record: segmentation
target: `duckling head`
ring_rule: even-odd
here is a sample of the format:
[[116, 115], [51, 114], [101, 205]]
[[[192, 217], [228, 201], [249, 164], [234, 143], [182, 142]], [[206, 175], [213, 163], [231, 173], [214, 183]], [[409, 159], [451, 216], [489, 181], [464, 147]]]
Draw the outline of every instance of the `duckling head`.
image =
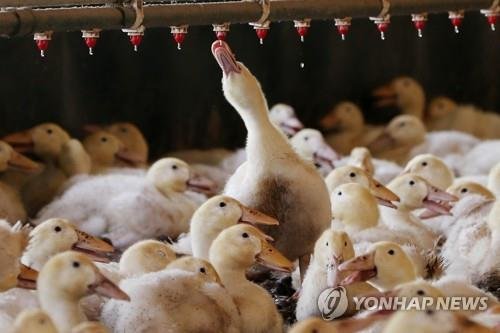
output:
[[360, 230], [376, 226], [378, 223], [380, 216], [376, 198], [372, 195], [368, 189], [361, 185], [356, 183], [350, 183], [341, 185], [334, 190], [331, 195], [332, 211], [333, 218], [341, 222], [347, 226], [357, 228], [355, 229]]
[[12, 333], [56, 333], [58, 332], [51, 318], [43, 310], [39, 309], [29, 309], [22, 312], [17, 316], [13, 325]]
[[450, 215], [450, 211], [451, 207], [450, 202], [459, 200], [458, 198], [451, 194], [437, 188], [432, 185], [420, 176], [411, 173], [407, 173], [397, 177], [387, 186], [400, 197], [401, 201], [398, 206], [398, 209], [408, 211], [424, 207], [430, 211], [438, 215]]
[[306, 159], [313, 161], [317, 168], [320, 168], [329, 172], [335, 167], [334, 162], [341, 158], [325, 141], [323, 135], [318, 130], [307, 128], [301, 130], [290, 139], [292, 146], [297, 152], [301, 156]]
[[336, 287], [338, 282], [338, 267], [344, 262], [354, 257], [354, 249], [349, 236], [346, 232], [327, 229], [323, 233], [317, 241], [316, 240], [314, 251], [314, 260], [320, 267], [324, 267], [327, 272], [327, 283], [329, 287]]
[[460, 199], [464, 198], [464, 197], [469, 195], [474, 194], [480, 195], [489, 200], [495, 200], [495, 196], [492, 192], [482, 185], [472, 181], [463, 180], [461, 181], [457, 181], [447, 189], [447, 192], [455, 196]]
[[377, 287], [381, 289], [391, 289], [399, 284], [415, 280], [417, 276], [414, 265], [410, 258], [398, 244], [391, 242], [379, 242], [374, 244], [369, 252], [363, 255], [358, 256], [338, 266], [340, 271], [348, 271], [352, 272], [341, 282], [341, 285], [349, 285], [356, 282], [363, 281], [369, 281]]
[[71, 331], [71, 333], [109, 333], [109, 331], [106, 326], [105, 326], [99, 322], [84, 322], [74, 327]]
[[88, 256], [91, 260], [102, 262], [110, 262], [106, 255], [114, 251], [114, 247], [104, 241], [90, 235], [79, 230], [66, 219], [54, 218], [45, 221], [31, 231], [28, 247], [23, 256], [22, 261], [26, 264], [39, 270], [49, 258], [58, 253], [70, 250], [81, 252]]
[[431, 120], [440, 118], [449, 114], [453, 112], [458, 106], [453, 100], [447, 97], [441, 96], [432, 99], [428, 107], [427, 112], [427, 118]]
[[347, 165], [334, 169], [325, 179], [325, 181], [329, 192], [332, 196], [337, 187], [343, 184], [352, 183], [357, 183], [369, 189], [374, 196], [378, 199], [380, 204], [389, 206], [390, 207], [394, 207], [391, 201], [399, 201], [399, 197], [390, 190], [370, 176], [363, 170], [358, 167]]
[[11, 134], [4, 137], [4, 141], [11, 145], [17, 152], [32, 152], [39, 157], [45, 160], [52, 160], [56, 159], [65, 143], [70, 140], [70, 136], [66, 131], [56, 124], [52, 123], [43, 123], [28, 130]]
[[0, 141], [0, 172], [7, 171], [5, 170], [12, 169], [19, 170], [27, 172], [35, 172], [40, 170], [40, 166], [35, 162], [21, 154], [15, 151], [10, 145], [3, 141]]
[[488, 187], [496, 196], [500, 196], [500, 163], [498, 163], [490, 170], [488, 178]]
[[141, 162], [141, 158], [126, 148], [124, 144], [116, 137], [108, 132], [104, 131], [97, 131], [91, 134], [84, 139], [83, 144], [91, 159], [93, 164], [105, 167], [110, 167], [114, 166], [116, 162], [122, 162], [131, 166], [136, 166]]
[[271, 122], [281, 129], [288, 137], [291, 137], [305, 127], [297, 117], [294, 109], [290, 105], [279, 103], [273, 106], [270, 110], [269, 115]]
[[176, 259], [176, 254], [168, 245], [162, 242], [154, 240], [145, 240], [136, 243], [131, 246], [123, 253], [119, 263], [120, 273], [127, 277], [131, 277], [159, 271], [167, 267], [167, 265]]
[[89, 294], [96, 293], [102, 296], [123, 300], [129, 300], [129, 296], [103, 275], [87, 256], [73, 251], [67, 251], [56, 255], [49, 259], [40, 272], [37, 282], [37, 287], [41, 304], [43, 309], [50, 310], [45, 307], [53, 304], [47, 304], [54, 296], [60, 299], [76, 301]]
[[148, 146], [147, 142], [139, 128], [135, 125], [131, 123], [127, 122], [118, 122], [120, 123], [115, 123], [107, 127], [107, 131], [117, 137], [124, 145], [127, 150], [134, 153], [140, 160], [141, 163], [147, 163], [148, 155]]
[[210, 262], [200, 258], [196, 258], [191, 256], [185, 256], [174, 261], [167, 266], [167, 269], [178, 269], [190, 272], [197, 274], [201, 277], [204, 282], [208, 282], [222, 284], [219, 276], [217, 272]]
[[425, 140], [426, 130], [424, 125], [420, 119], [411, 115], [401, 115], [394, 118], [386, 127], [383, 132], [368, 145], [370, 151], [378, 153], [384, 151], [404, 147], [414, 146]]
[[361, 131], [364, 125], [364, 118], [362, 113], [358, 106], [353, 103], [349, 102], [342, 102], [338, 104], [320, 120], [320, 126], [324, 131], [329, 132], [348, 132], [350, 131], [354, 132]]
[[431, 154], [422, 154], [416, 156], [408, 162], [403, 172], [415, 174], [425, 179], [425, 180], [441, 189], [446, 189], [453, 184], [454, 177], [453, 173], [443, 160], [436, 156]]
[[210, 261], [219, 273], [222, 270], [228, 269], [240, 271], [245, 270], [257, 262], [272, 269], [288, 272], [292, 270], [293, 264], [268, 242], [272, 239], [258, 229], [247, 224], [239, 224], [228, 228], [221, 232], [214, 241], [210, 249]]
[[158, 190], [166, 195], [173, 192], [184, 192], [188, 190], [203, 193], [213, 193], [215, 186], [214, 182], [207, 178], [196, 175], [190, 170], [189, 165], [180, 159], [172, 158], [162, 158], [154, 163], [149, 169], [146, 176], [147, 180], [151, 182]]
[[372, 94], [377, 100], [376, 105], [378, 107], [385, 107], [396, 106], [401, 109], [403, 113], [413, 115], [422, 118], [425, 105], [425, 93], [421, 85], [415, 80], [409, 77], [397, 77], [387, 84], [374, 90]]
[[375, 169], [372, 160], [372, 156], [369, 150], [365, 147], [354, 147], [351, 151], [349, 158], [349, 164], [357, 167], [363, 170], [369, 175], [373, 177]]

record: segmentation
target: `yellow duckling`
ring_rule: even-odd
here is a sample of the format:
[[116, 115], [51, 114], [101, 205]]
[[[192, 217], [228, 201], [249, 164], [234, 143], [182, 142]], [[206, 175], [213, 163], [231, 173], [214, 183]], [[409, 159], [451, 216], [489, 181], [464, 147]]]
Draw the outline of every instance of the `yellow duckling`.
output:
[[[10, 222], [13, 223], [17, 221], [24, 221], [27, 217], [27, 215], [19, 194], [16, 189], [4, 182], [0, 181], [0, 218], [5, 219]], [[41, 169], [39, 165], [21, 154], [15, 151], [11, 146], [0, 140], [0, 173], [10, 169], [19, 170], [27, 173], [31, 173], [41, 171]]]
[[416, 174], [440, 189], [446, 189], [451, 186], [454, 180], [454, 176], [453, 173], [443, 160], [438, 157], [431, 154], [422, 154], [416, 156], [409, 161], [405, 167], [404, 172]]
[[[21, 189], [21, 195], [29, 216], [34, 216], [40, 209], [54, 198], [67, 179], [74, 174], [66, 174], [67, 171], [85, 172], [88, 166], [77, 167], [67, 166], [61, 167], [60, 163], [73, 163], [86, 160], [83, 149], [78, 150], [76, 140], [72, 140], [67, 132], [58, 125], [51, 123], [45, 123], [36, 126], [26, 131], [14, 133], [5, 137], [4, 140], [12, 146], [17, 152], [31, 152], [43, 161], [45, 165], [44, 170], [40, 173], [33, 177], [16, 180], [16, 187]], [[83, 154], [83, 156], [71, 156], [71, 154]]]
[[47, 313], [40, 309], [30, 309], [24, 311], [16, 317], [15, 321], [12, 328], [8, 333], [59, 333], [51, 318], [47, 314]]
[[245, 206], [236, 200], [227, 196], [219, 195], [208, 200], [195, 211], [191, 220], [190, 231], [192, 254], [196, 257], [208, 260], [210, 247], [218, 235], [225, 229], [238, 223], [262, 224], [267, 225], [279, 225], [276, 219]]
[[117, 122], [108, 126], [90, 125], [85, 126], [85, 130], [92, 133], [102, 130], [106, 131], [118, 138], [123, 144], [126, 150], [138, 158], [141, 166], [145, 166], [148, 160], [148, 150], [149, 152], [148, 144], [143, 134], [137, 126], [129, 122]]
[[[339, 282], [347, 276], [345, 272], [341, 274], [338, 270], [338, 266], [344, 262], [354, 257], [354, 249], [348, 234], [344, 232], [334, 231], [330, 229], [325, 231], [316, 243], [313, 258], [306, 273], [302, 286], [297, 304], [296, 315], [299, 321], [311, 317], [321, 315], [318, 306], [318, 299], [321, 293], [327, 288], [332, 288], [337, 286]], [[364, 282], [347, 285], [347, 295], [350, 300], [355, 296], [372, 293], [378, 290]], [[347, 315], [353, 314], [355, 310], [354, 303], [350, 302]]]
[[414, 116], [423, 120], [425, 108], [425, 93], [419, 82], [409, 77], [396, 77], [389, 83], [374, 90], [372, 94], [377, 99], [376, 106], [383, 107], [397, 106], [403, 114]]
[[269, 237], [254, 227], [244, 224], [239, 224], [223, 230], [214, 241], [210, 249], [210, 260], [221, 278], [222, 282], [233, 299], [241, 314], [241, 332], [283, 332], [283, 321], [270, 294], [263, 288], [247, 280], [245, 274], [246, 270], [257, 263], [268, 266], [269, 268], [288, 272], [292, 270], [293, 264], [272, 246], [268, 242]]
[[71, 330], [71, 333], [110, 333], [110, 331], [102, 324], [98, 322], [85, 322], [78, 325]]
[[121, 276], [131, 277], [145, 274], [147, 273], [159, 271], [165, 268], [176, 259], [175, 253], [169, 246], [169, 245], [159, 241], [153, 240], [144, 240], [136, 243], [129, 247], [122, 255], [120, 259], [119, 268]]
[[400, 164], [405, 163], [408, 159], [410, 151], [417, 145], [424, 142], [426, 133], [425, 127], [419, 118], [411, 115], [403, 115], [393, 118], [391, 121], [385, 128], [382, 133], [367, 146], [369, 149], [376, 157], [393, 161]]
[[[90, 293], [96, 293], [108, 297], [124, 300], [129, 300], [128, 294], [126, 294], [108, 279], [103, 276], [89, 258], [82, 254], [70, 251], [54, 255], [47, 263], [46, 263], [40, 273], [37, 281], [38, 297], [42, 309], [48, 313], [56, 325], [60, 333], [70, 333], [73, 328], [79, 324], [87, 320], [80, 306], [79, 302], [82, 298]], [[58, 284], [53, 282], [58, 280]]]
[[477, 194], [482, 196], [488, 200], [495, 200], [495, 195], [489, 190], [485, 187], [478, 183], [472, 181], [464, 180], [457, 180], [445, 191], [455, 196], [460, 199], [461, 199], [468, 195], [473, 194]]
[[398, 285], [407, 282], [414, 281], [417, 277], [416, 269], [410, 258], [398, 244], [391, 242], [381, 242], [373, 244], [369, 252], [351, 259], [338, 266], [340, 271], [348, 271], [351, 273], [339, 284], [347, 286], [353, 283], [363, 281], [367, 281], [378, 289], [384, 291], [392, 289]]
[[92, 163], [92, 174], [102, 173], [113, 167], [124, 165], [131, 167], [139, 166], [143, 162], [140, 157], [133, 152], [128, 150], [124, 144], [115, 136], [105, 131], [98, 131], [91, 134], [84, 139], [83, 144], [91, 159]]

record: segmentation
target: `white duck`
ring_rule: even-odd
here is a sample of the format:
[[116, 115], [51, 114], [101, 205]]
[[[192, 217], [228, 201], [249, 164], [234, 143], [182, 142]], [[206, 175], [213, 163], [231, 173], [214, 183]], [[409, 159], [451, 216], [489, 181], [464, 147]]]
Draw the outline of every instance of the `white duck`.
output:
[[276, 249], [268, 243], [268, 237], [253, 226], [242, 224], [238, 224], [222, 231], [212, 244], [210, 251], [210, 261], [218, 273], [222, 282], [234, 300], [241, 315], [241, 326], [242, 332], [283, 332], [282, 318], [278, 311], [270, 294], [263, 288], [247, 280], [245, 274], [247, 269], [257, 263], [265, 265], [271, 268], [287, 272], [292, 270], [293, 264]]
[[114, 174], [90, 177], [77, 183], [66, 191], [61, 197], [43, 209], [38, 219], [43, 220], [56, 216], [67, 218], [73, 221], [80, 229], [93, 235], [103, 235], [111, 239], [115, 246], [123, 248], [139, 240], [165, 235], [174, 238], [189, 229], [189, 220], [197, 207], [204, 200], [204, 196], [197, 196], [189, 190], [208, 192], [213, 184], [208, 180], [194, 175], [187, 164], [180, 160], [172, 158], [165, 158], [156, 162], [150, 167], [145, 176], [120, 174]]
[[[346, 277], [346, 273], [340, 274], [337, 270], [338, 266], [344, 262], [354, 257], [354, 249], [351, 241], [347, 233], [327, 229], [316, 243], [313, 258], [305, 276], [297, 303], [296, 314], [297, 320], [303, 320], [309, 317], [317, 316], [321, 315], [318, 305], [318, 299], [320, 295], [325, 289], [336, 287], [341, 280]], [[350, 300], [355, 296], [372, 293], [377, 290], [366, 283], [362, 282], [353, 284], [347, 287], [347, 294]], [[354, 310], [354, 304], [349, 304], [351, 305], [347, 314], [352, 314]]]
[[[163, 332], [239, 332], [240, 322], [238, 311], [230, 295], [220, 284], [219, 276], [210, 264], [200, 259], [186, 257], [171, 263], [166, 269], [121, 281], [120, 285], [131, 297], [129, 304], [112, 300], [107, 302], [102, 313], [102, 321], [115, 332], [142, 332], [146, 333]], [[196, 318], [191, 317], [194, 310], [196, 314]]]
[[[78, 302], [89, 293], [97, 293], [107, 297], [110, 297], [122, 300], [129, 300], [129, 297], [120, 289], [108, 279], [103, 276], [92, 262], [85, 255], [70, 251], [54, 255], [44, 266], [40, 273], [37, 281], [38, 297], [42, 309], [47, 312], [57, 327], [60, 333], [68, 333], [77, 325], [87, 320]], [[58, 284], [53, 282], [58, 280]]]
[[273, 125], [268, 116], [267, 103], [259, 83], [249, 70], [236, 60], [226, 42], [212, 44], [212, 52], [223, 71], [222, 85], [225, 97], [242, 117], [248, 132], [248, 138], [246, 148], [247, 160], [228, 181], [224, 192], [245, 204], [275, 218], [283, 224], [276, 228], [266, 228], [267, 232], [276, 239], [276, 247], [292, 260], [299, 258], [303, 269], [313, 249], [314, 243], [323, 231], [328, 228], [331, 218], [331, 211], [327, 188], [322, 178], [311, 165], [296, 154], [284, 135]]
[[397, 106], [403, 114], [414, 116], [420, 119], [424, 119], [425, 103], [425, 93], [421, 85], [416, 80], [409, 77], [396, 77], [387, 84], [374, 90], [372, 94], [377, 99], [376, 106], [381, 107]]

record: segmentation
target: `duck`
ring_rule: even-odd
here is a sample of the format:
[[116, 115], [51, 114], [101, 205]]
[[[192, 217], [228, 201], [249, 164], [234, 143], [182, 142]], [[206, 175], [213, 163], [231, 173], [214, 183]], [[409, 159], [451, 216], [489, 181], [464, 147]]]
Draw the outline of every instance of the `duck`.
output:
[[346, 286], [356, 282], [366, 281], [379, 290], [384, 291], [390, 290], [403, 283], [415, 281], [418, 277], [415, 267], [411, 259], [397, 243], [391, 242], [379, 242], [372, 245], [369, 251], [363, 254], [346, 261], [337, 268], [342, 272], [346, 271], [349, 272], [348, 276], [341, 281], [339, 285]]
[[372, 96], [376, 98], [376, 107], [385, 107], [396, 106], [400, 109], [402, 114], [409, 115], [422, 119], [424, 118], [425, 104], [426, 99], [424, 90], [420, 83], [411, 77], [401, 76], [393, 79], [388, 83], [375, 89], [372, 93]]
[[[68, 170], [76, 170], [79, 172], [86, 172], [86, 166], [79, 168], [61, 168], [60, 162], [87, 160], [85, 157], [67, 155], [72, 153], [81, 154], [86, 154], [82, 149], [74, 149], [77, 144], [75, 139], [71, 139], [70, 135], [62, 128], [58, 125], [53, 123], [42, 123], [28, 130], [7, 135], [3, 140], [11, 145], [15, 150], [22, 153], [27, 152], [32, 153], [43, 162], [44, 166], [43, 171], [31, 177], [12, 177], [14, 184], [10, 184], [20, 190], [21, 196], [25, 207], [29, 216], [35, 216], [38, 211], [55, 197], [68, 178], [75, 175], [67, 175]], [[68, 144], [73, 146], [68, 148]], [[64, 152], [63, 156], [60, 155]]]
[[292, 137], [305, 127], [300, 120], [299, 120], [293, 107], [287, 104], [283, 103], [277, 103], [270, 108], [269, 113], [269, 117], [272, 123], [276, 125], [284, 133], [289, 137]]
[[[94, 133], [100, 131], [105, 131], [114, 136], [123, 144], [124, 148], [123, 150], [134, 156], [139, 166], [146, 166], [148, 161], [149, 147], [144, 135], [141, 131], [135, 124], [128, 122], [118, 122], [103, 126], [92, 124], [86, 125], [84, 128], [87, 133]], [[124, 165], [129, 166], [126, 162]], [[118, 164], [122, 164], [119, 161]]]
[[[354, 247], [348, 234], [344, 232], [327, 229], [316, 242], [313, 257], [305, 276], [297, 303], [296, 314], [297, 320], [300, 321], [310, 317], [321, 316], [317, 303], [320, 295], [325, 289], [337, 287], [338, 283], [343, 279], [345, 274], [339, 274], [337, 267], [344, 262], [354, 257]], [[373, 293], [378, 290], [364, 282], [349, 285], [346, 289], [349, 300], [356, 296]], [[354, 304], [350, 301], [350, 305], [345, 315], [352, 315], [355, 309]]]
[[412, 173], [421, 177], [438, 188], [443, 190], [448, 188], [454, 183], [454, 174], [442, 159], [432, 154], [422, 154], [414, 157], [407, 163], [403, 172], [408, 173]]
[[344, 155], [349, 153], [354, 147], [365, 145], [374, 139], [374, 137], [383, 129], [379, 126], [370, 126], [365, 124], [363, 113], [357, 105], [351, 102], [346, 101], [338, 104], [320, 120], [320, 126], [325, 133], [326, 140], [335, 150]]
[[246, 270], [257, 263], [279, 271], [291, 272], [294, 264], [269, 243], [269, 237], [254, 227], [246, 224], [239, 224], [226, 229], [219, 234], [212, 244], [209, 255], [210, 261], [219, 275], [223, 284], [233, 299], [241, 315], [241, 332], [283, 332], [283, 320], [277, 309], [272, 297], [265, 289], [247, 280], [245, 274]]
[[[4, 219], [13, 223], [20, 221], [25, 221], [28, 217], [19, 193], [15, 188], [4, 182], [0, 181], [0, 219]], [[41, 166], [35, 162], [14, 150], [10, 145], [3, 141], [0, 141], [0, 172], [4, 172], [10, 169], [19, 170], [26, 173], [35, 173], [41, 171]]]
[[193, 257], [208, 260], [210, 247], [218, 235], [225, 229], [238, 223], [244, 223], [268, 225], [279, 225], [277, 220], [267, 215], [243, 205], [238, 201], [230, 197], [223, 195], [219, 195], [209, 199], [198, 208], [193, 215], [190, 225], [190, 238]]
[[144, 160], [137, 154], [131, 150], [127, 149], [125, 145], [115, 136], [105, 131], [100, 130], [89, 135], [84, 139], [83, 144], [91, 159], [92, 168], [90, 173], [95, 174], [104, 173], [114, 167], [124, 166], [133, 167], [139, 167]]
[[212, 43], [212, 52], [223, 73], [222, 84], [225, 97], [243, 119], [248, 132], [248, 137], [246, 147], [247, 161], [238, 168], [228, 181], [224, 193], [255, 209], [275, 218], [282, 223], [277, 227], [263, 228], [263, 230], [276, 240], [275, 245], [288, 259], [300, 261], [301, 272], [304, 272], [315, 242], [322, 232], [330, 226], [331, 210], [328, 191], [322, 178], [312, 165], [298, 156], [285, 137], [270, 121], [267, 109], [267, 102], [258, 81], [244, 65], [236, 60], [227, 43]]
[[111, 245], [104, 241], [79, 230], [67, 219], [53, 218], [45, 221], [36, 226], [29, 234], [29, 243], [21, 258], [21, 262], [25, 265], [39, 271], [51, 257], [59, 253], [71, 250], [83, 253], [93, 260], [100, 262], [109, 262], [107, 255], [113, 253], [114, 249]]
[[301, 130], [293, 136], [290, 140], [291, 145], [301, 157], [313, 163], [323, 177], [329, 174], [335, 167], [335, 161], [339, 160], [340, 156], [326, 143], [320, 131], [309, 128]]
[[[86, 255], [72, 251], [68, 251], [58, 254], [49, 259], [40, 272], [37, 282], [38, 297], [42, 309], [50, 316], [60, 333], [70, 333], [73, 328], [78, 325], [87, 320], [78, 302], [89, 293], [96, 293], [104, 296], [118, 299], [124, 301], [130, 300], [127, 294], [100, 273], [98, 269]], [[54, 281], [59, 281], [55, 285]]]
[[[210, 192], [213, 184], [210, 180], [198, 176], [193, 173], [185, 162], [174, 158], [163, 158], [153, 164], [144, 176], [127, 174], [114, 174], [93, 176], [79, 182], [68, 189], [56, 200], [42, 210], [36, 221], [41, 221], [54, 217], [61, 217], [69, 219], [81, 230], [95, 236], [103, 236], [109, 238], [117, 248], [125, 248], [137, 241], [164, 235], [175, 238], [189, 230], [189, 220], [194, 212], [206, 199], [205, 195], [191, 191], [206, 193]], [[99, 196], [94, 195], [99, 192]]]
[[16, 318], [11, 328], [6, 332], [11, 333], [58, 333], [58, 331], [52, 320], [44, 310], [38, 309], [29, 309], [20, 313]]
[[[111, 300], [104, 305], [101, 317], [101, 321], [114, 332], [142, 332], [146, 333], [163, 332], [240, 332], [240, 317], [234, 301], [226, 290], [221, 284], [219, 276], [210, 263], [199, 258], [183, 257], [169, 264], [166, 269], [123, 280], [119, 285], [131, 296], [131, 301], [127, 303]], [[196, 310], [196, 320], [190, 315]]]

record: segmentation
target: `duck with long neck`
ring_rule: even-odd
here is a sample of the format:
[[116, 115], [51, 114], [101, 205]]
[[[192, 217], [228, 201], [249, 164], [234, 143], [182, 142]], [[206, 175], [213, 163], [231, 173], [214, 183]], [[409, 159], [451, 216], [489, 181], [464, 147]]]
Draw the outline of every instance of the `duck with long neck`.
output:
[[236, 61], [231, 51], [226, 43], [218, 41], [212, 45], [212, 52], [223, 72], [222, 84], [225, 97], [242, 117], [248, 132], [248, 136], [246, 148], [247, 160], [228, 181], [224, 192], [250, 207], [258, 210], [277, 219], [281, 224], [277, 227], [264, 228], [266, 232], [276, 240], [276, 247], [291, 260], [299, 258], [303, 268], [313, 250], [315, 241], [330, 224], [331, 212], [328, 193], [325, 183], [312, 165], [297, 155], [284, 135], [270, 121], [265, 97], [258, 81], [244, 65]]

